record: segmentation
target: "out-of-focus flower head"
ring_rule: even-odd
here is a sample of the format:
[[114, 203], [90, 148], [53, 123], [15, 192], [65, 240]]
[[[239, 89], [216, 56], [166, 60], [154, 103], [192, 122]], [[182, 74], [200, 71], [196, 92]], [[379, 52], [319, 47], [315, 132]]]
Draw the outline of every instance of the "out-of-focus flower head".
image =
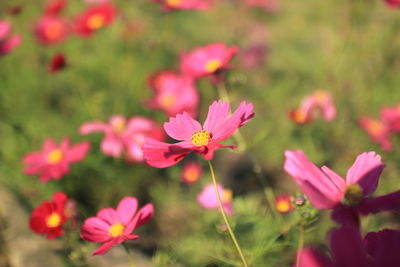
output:
[[325, 121], [332, 121], [336, 116], [336, 110], [332, 96], [329, 92], [321, 90], [317, 90], [310, 95], [305, 98], [301, 104], [299, 108], [292, 110], [289, 115], [292, 120], [296, 123], [301, 124], [309, 123], [316, 117], [320, 116], [321, 114]]
[[160, 141], [165, 139], [164, 133], [159, 125], [153, 120], [145, 117], [135, 116], [128, 120], [124, 117], [120, 115], [113, 115], [107, 123], [96, 121], [86, 123], [81, 126], [79, 132], [84, 135], [97, 132], [103, 132], [105, 136], [101, 144], [101, 148], [104, 154], [114, 157], [121, 157], [124, 153], [124, 155], [128, 161], [140, 162], [144, 161], [142, 149], [146, 137], [150, 137]]
[[152, 218], [154, 211], [153, 204], [147, 204], [137, 211], [138, 207], [138, 202], [136, 198], [132, 197], [124, 197], [119, 203], [116, 209], [109, 207], [100, 210], [95, 217], [91, 217], [86, 219], [81, 229], [81, 238], [89, 242], [104, 243], [94, 251], [92, 255], [102, 255], [109, 251], [112, 247], [120, 244], [128, 240], [133, 240], [138, 238], [139, 236], [132, 233], [137, 227], [147, 222]]
[[66, 59], [62, 53], [58, 53], [54, 55], [48, 65], [48, 71], [51, 73], [56, 73], [61, 70], [65, 68], [67, 65]]
[[76, 33], [84, 37], [90, 36], [95, 32], [107, 26], [112, 23], [114, 19], [117, 14], [117, 10], [115, 6], [108, 3], [103, 3], [105, 4], [100, 4], [92, 6], [87, 7], [87, 9], [80, 15], [76, 18], [75, 23], [74, 30], [75, 28]]
[[186, 112], [179, 114], [175, 117], [171, 117], [169, 122], [164, 123], [164, 129], [171, 138], [181, 141], [173, 144], [161, 142], [148, 138], [144, 144], [143, 149], [145, 160], [148, 164], [154, 167], [162, 168], [171, 166], [182, 160], [186, 155], [192, 152], [197, 154], [201, 154], [206, 160], [211, 160], [216, 150], [226, 147], [231, 148], [235, 146], [227, 146], [218, 142], [225, 140], [234, 134], [236, 130], [248, 122], [254, 115], [253, 108], [253, 104], [248, 104], [243, 100], [239, 107], [234, 113], [230, 115], [230, 103], [221, 101], [214, 101], [210, 106], [206, 120], [203, 126]]
[[248, 5], [258, 8], [260, 8], [268, 12], [273, 12], [278, 10], [279, 8], [279, 1], [277, 0], [245, 0], [245, 3]]
[[[219, 207], [217, 195], [213, 184], [207, 184], [199, 194], [197, 197], [197, 202], [203, 207], [207, 209], [219, 209]], [[228, 189], [226, 189], [222, 186], [218, 184], [217, 185], [220, 196], [223, 208], [227, 215], [233, 215], [232, 191]]]
[[265, 64], [265, 63], [267, 52], [266, 44], [264, 43], [254, 43], [249, 46], [242, 51], [239, 56], [241, 64], [242, 65], [246, 68], [251, 69], [257, 68]]
[[108, 3], [111, 1], [109, 0], [84, 0], [85, 3], [90, 4], [101, 4]]
[[23, 172], [28, 175], [33, 175], [38, 174], [40, 181], [45, 183], [52, 179], [56, 179], [57, 180], [69, 172], [69, 164], [77, 162], [84, 158], [89, 150], [90, 146], [89, 142], [82, 142], [75, 145], [71, 145], [70, 141], [67, 137], [62, 140], [60, 145], [58, 145], [50, 138], [45, 140], [42, 151], [31, 152], [26, 154], [23, 159], [24, 164], [26, 165]]
[[65, 40], [68, 36], [70, 31], [67, 22], [63, 18], [53, 15], [49, 15], [45, 14], [36, 22], [34, 30], [37, 39], [41, 44], [46, 45], [53, 45], [61, 42]]
[[181, 71], [184, 75], [196, 78], [215, 73], [219, 71], [228, 67], [228, 63], [237, 52], [238, 48], [235, 46], [228, 48], [225, 44], [221, 43], [215, 43], [202, 47], [196, 48], [190, 52], [181, 54]]
[[359, 121], [360, 125], [364, 130], [370, 137], [372, 140], [381, 146], [382, 150], [387, 151], [391, 151], [392, 149], [392, 143], [389, 137], [390, 137], [390, 132], [388, 126], [380, 120], [364, 116], [362, 117], [361, 117]]
[[65, 222], [69, 220], [73, 215], [67, 212], [66, 211], [66, 207], [70, 201], [65, 193], [61, 192], [58, 192], [53, 195], [52, 200], [48, 200], [43, 202], [37, 207], [34, 209], [30, 218], [30, 228], [35, 232], [39, 234], [47, 235], [47, 239], [53, 239], [57, 237], [62, 236], [64, 232], [63, 226]]
[[289, 195], [280, 195], [276, 197], [275, 202], [275, 207], [278, 212], [283, 213], [287, 213], [294, 209], [294, 208], [291, 202], [291, 196]]
[[392, 107], [383, 107], [381, 110], [381, 120], [387, 127], [390, 133], [399, 133], [400, 131], [400, 104], [398, 104]]
[[197, 113], [199, 99], [199, 95], [192, 78], [179, 75], [169, 71], [162, 71], [151, 77], [149, 82], [151, 89], [155, 92], [155, 96], [149, 101], [149, 106], [152, 108], [164, 110], [168, 116], [174, 116], [185, 111], [189, 113], [191, 117], [196, 117]]
[[3, 55], [10, 53], [12, 50], [20, 44], [22, 39], [20, 35], [11, 35], [12, 27], [11, 23], [9, 21], [5, 20], [0, 20], [0, 56]]
[[202, 168], [200, 164], [196, 162], [187, 161], [184, 165], [182, 171], [181, 181], [189, 185], [196, 183], [201, 177], [202, 173]]
[[45, 14], [48, 15], [58, 16], [64, 9], [66, 7], [67, 1], [68, 0], [50, 0], [45, 7]]
[[396, 8], [400, 7], [400, 0], [385, 0], [387, 5], [390, 7], [395, 8]]
[[162, 5], [164, 11], [181, 10], [205, 10], [209, 8], [211, 4], [212, 0], [151, 0], [152, 2], [159, 3]]

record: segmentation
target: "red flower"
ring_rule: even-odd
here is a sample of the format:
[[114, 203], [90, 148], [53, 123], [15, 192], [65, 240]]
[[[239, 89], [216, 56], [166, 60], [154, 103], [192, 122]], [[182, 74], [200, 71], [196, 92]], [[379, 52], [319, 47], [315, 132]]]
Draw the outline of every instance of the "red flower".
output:
[[163, 10], [165, 11], [178, 10], [204, 10], [209, 8], [211, 4], [211, 0], [151, 0], [152, 2], [159, 3], [163, 5]]
[[387, 5], [393, 8], [398, 7], [400, 7], [400, 0], [386, 0]]
[[275, 207], [278, 212], [283, 213], [287, 213], [292, 210], [293, 210], [294, 207], [293, 206], [291, 203], [291, 199], [290, 195], [280, 195], [276, 197], [275, 202]]
[[46, 45], [52, 45], [63, 41], [67, 38], [69, 31], [67, 24], [65, 20], [59, 17], [52, 15], [45, 15], [39, 19], [36, 24], [34, 30], [37, 38], [40, 43]]
[[101, 4], [94, 6], [88, 7], [85, 12], [78, 17], [75, 22], [75, 31], [80, 35], [85, 37], [89, 36], [96, 31], [108, 25], [113, 21], [115, 17], [117, 12], [116, 7], [108, 3], [103, 3], [105, 4]]
[[62, 192], [58, 192], [53, 195], [52, 200], [43, 201], [42, 204], [34, 209], [30, 218], [30, 222], [29, 222], [31, 230], [39, 234], [47, 235], [47, 239], [53, 239], [63, 235], [64, 231], [62, 227], [65, 222], [70, 218], [65, 212], [65, 207], [68, 201], [66, 194]]
[[52, 58], [48, 66], [48, 71], [51, 73], [55, 73], [61, 70], [66, 67], [67, 63], [65, 58], [63, 54], [61, 53], [56, 53]]
[[65, 7], [67, 3], [67, 1], [65, 0], [53, 0], [47, 4], [45, 8], [45, 14], [50, 15], [58, 15], [62, 12]]

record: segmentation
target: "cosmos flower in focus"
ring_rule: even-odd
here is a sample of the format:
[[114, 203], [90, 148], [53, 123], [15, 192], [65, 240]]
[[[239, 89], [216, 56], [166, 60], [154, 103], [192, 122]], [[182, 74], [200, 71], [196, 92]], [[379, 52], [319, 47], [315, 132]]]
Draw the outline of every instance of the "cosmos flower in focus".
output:
[[53, 239], [57, 237], [62, 236], [64, 232], [63, 227], [64, 223], [71, 218], [71, 214], [66, 211], [66, 206], [68, 206], [68, 202], [70, 202], [66, 194], [62, 192], [58, 192], [53, 195], [52, 200], [42, 202], [39, 206], [34, 209], [30, 218], [29, 224], [31, 229], [35, 232], [39, 234], [47, 235], [47, 239]]
[[183, 167], [181, 181], [189, 185], [196, 183], [201, 177], [202, 173], [202, 168], [200, 164], [196, 162], [186, 161]]
[[160, 141], [165, 139], [164, 134], [160, 126], [153, 120], [145, 117], [135, 116], [128, 120], [124, 117], [120, 115], [115, 115], [110, 118], [108, 123], [97, 121], [87, 122], [81, 126], [79, 132], [84, 135], [99, 132], [103, 132], [105, 135], [101, 144], [101, 148], [104, 154], [114, 157], [121, 157], [123, 154], [128, 161], [140, 162], [144, 161], [142, 149], [146, 137], [150, 137]]
[[211, 4], [211, 0], [151, 0], [152, 2], [159, 3], [163, 6], [163, 10], [165, 11], [180, 10], [204, 10], [209, 8]]
[[201, 154], [206, 160], [211, 160], [215, 151], [223, 147], [234, 148], [233, 146], [227, 146], [218, 142], [225, 140], [234, 134], [236, 130], [248, 122], [254, 115], [253, 108], [253, 104], [248, 104], [243, 100], [239, 107], [234, 113], [230, 115], [230, 103], [221, 101], [215, 101], [210, 105], [207, 117], [203, 126], [186, 112], [179, 114], [175, 117], [171, 117], [169, 122], [164, 123], [164, 129], [171, 138], [181, 141], [177, 143], [171, 144], [161, 142], [148, 138], [144, 144], [143, 149], [145, 160], [148, 164], [154, 167], [162, 168], [171, 166], [182, 160], [186, 155], [192, 152], [197, 154]]
[[86, 37], [90, 36], [95, 32], [111, 24], [117, 14], [117, 10], [116, 7], [108, 3], [100, 4], [93, 6], [89, 6], [83, 14], [79, 15], [75, 21], [75, 25], [74, 28], [77, 34], [82, 35], [80, 36]]
[[287, 213], [294, 209], [293, 205], [291, 203], [291, 199], [290, 195], [280, 195], [276, 197], [275, 202], [275, 207], [278, 212], [283, 213]]
[[67, 64], [66, 60], [63, 54], [61, 53], [56, 53], [52, 58], [48, 66], [48, 71], [51, 73], [55, 73], [65, 68]]
[[12, 27], [11, 23], [9, 21], [5, 20], [0, 20], [0, 56], [3, 55], [10, 53], [13, 49], [20, 45], [22, 39], [20, 35], [11, 35]]
[[57, 180], [69, 172], [69, 164], [77, 162], [84, 158], [89, 150], [90, 146], [89, 142], [82, 142], [75, 145], [71, 145], [70, 141], [67, 137], [62, 140], [60, 145], [58, 145], [50, 138], [45, 140], [42, 151], [31, 152], [26, 154], [23, 159], [23, 163], [26, 165], [23, 172], [28, 175], [33, 175], [38, 174], [40, 181], [45, 183], [52, 179], [56, 179]]
[[152, 89], [155, 93], [155, 95], [149, 102], [149, 106], [152, 108], [164, 110], [168, 116], [174, 116], [185, 111], [189, 113], [190, 116], [195, 117], [197, 113], [199, 99], [199, 95], [192, 78], [181, 76], [169, 71], [164, 71], [152, 76], [149, 83]]
[[201, 47], [196, 48], [190, 52], [186, 53], [182, 53], [181, 58], [181, 71], [184, 75], [196, 78], [215, 73], [223, 69], [227, 68], [229, 62], [237, 52], [238, 48], [235, 46], [229, 48], [222, 43], [216, 43]]
[[317, 117], [322, 116], [324, 120], [328, 122], [333, 120], [336, 116], [336, 109], [334, 104], [332, 95], [326, 91], [319, 90], [314, 92], [303, 100], [299, 108], [295, 109], [290, 112], [289, 116], [295, 123], [302, 124], [310, 123], [313, 119]]
[[69, 33], [69, 27], [67, 23], [64, 19], [57, 16], [51, 15], [47, 15], [45, 14], [36, 22], [34, 30], [37, 39], [41, 44], [46, 45], [53, 45], [59, 43], [63, 41], [68, 37]]
[[94, 251], [92, 255], [102, 255], [109, 251], [112, 247], [120, 244], [128, 240], [133, 240], [138, 238], [139, 236], [132, 233], [137, 227], [147, 222], [152, 218], [154, 211], [153, 204], [147, 204], [138, 211], [138, 202], [136, 198], [132, 197], [124, 197], [119, 203], [116, 209], [109, 207], [100, 210], [95, 217], [91, 217], [85, 220], [81, 229], [81, 238], [89, 242], [104, 243]]
[[390, 133], [389, 129], [385, 123], [378, 119], [371, 118], [364, 116], [360, 118], [359, 123], [360, 125], [370, 137], [372, 140], [381, 146], [382, 150], [387, 151], [391, 151], [392, 149], [392, 143], [389, 137], [390, 137]]
[[[217, 195], [213, 184], [207, 184], [199, 194], [197, 197], [197, 201], [200, 205], [201, 206], [207, 209], [219, 209], [219, 207]], [[227, 215], [233, 215], [232, 191], [228, 189], [226, 189], [222, 186], [218, 184], [217, 185], [218, 189], [222, 203], [223, 208]]]

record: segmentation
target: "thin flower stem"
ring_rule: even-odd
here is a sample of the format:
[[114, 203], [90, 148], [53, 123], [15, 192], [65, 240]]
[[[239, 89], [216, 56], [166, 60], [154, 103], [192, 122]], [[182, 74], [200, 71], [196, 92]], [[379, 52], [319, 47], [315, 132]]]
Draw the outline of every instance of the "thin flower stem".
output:
[[243, 266], [248, 267], [247, 261], [246, 260], [238, 243], [234, 233], [233, 232], [230, 225], [224, 210], [221, 199], [216, 180], [214, 170], [212, 164], [210, 160], [208, 160], [208, 164], [210, 169], [211, 174], [214, 187], [217, 197], [220, 210], [229, 233], [232, 240], [243, 263]]
[[299, 235], [299, 239], [297, 251], [296, 263], [296, 267], [299, 267], [300, 265], [300, 258], [301, 250], [303, 249], [304, 243], [304, 224], [302, 221], [300, 224]]
[[136, 265], [130, 253], [129, 248], [126, 243], [122, 243], [123, 246], [128, 257], [130, 263], [130, 267], [136, 267]]

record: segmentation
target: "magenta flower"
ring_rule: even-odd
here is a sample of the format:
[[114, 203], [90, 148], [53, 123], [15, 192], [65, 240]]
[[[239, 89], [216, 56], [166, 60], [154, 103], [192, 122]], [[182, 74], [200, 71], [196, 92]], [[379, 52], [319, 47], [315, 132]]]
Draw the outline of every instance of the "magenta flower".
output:
[[212, 74], [222, 69], [227, 68], [228, 63], [237, 52], [238, 48], [235, 46], [229, 48], [224, 45], [226, 44], [218, 43], [214, 43], [216, 44], [211, 44], [204, 47], [199, 47], [188, 53], [183, 53], [181, 56], [181, 71], [184, 75], [192, 77], [197, 78], [210, 74]]
[[36, 22], [34, 30], [37, 39], [41, 44], [46, 45], [53, 45], [61, 42], [65, 40], [68, 36], [70, 31], [69, 27], [67, 23], [64, 19], [54, 15], [45, 14]]
[[116, 210], [110, 207], [102, 209], [97, 213], [96, 217], [91, 217], [85, 220], [81, 230], [81, 238], [89, 242], [104, 243], [94, 251], [92, 255], [103, 255], [114, 246], [118, 245], [128, 240], [133, 240], [138, 238], [139, 236], [132, 233], [137, 227], [147, 222], [152, 218], [154, 211], [153, 204], [147, 204], [137, 211], [138, 205], [137, 199], [133, 197], [124, 197], [119, 203]]
[[400, 0], [385, 0], [387, 5], [390, 7], [395, 8], [400, 7]]
[[382, 121], [384, 125], [386, 125], [390, 133], [399, 133], [400, 131], [400, 104], [398, 104], [392, 107], [383, 107], [381, 110], [381, 121]]
[[273, 12], [278, 10], [279, 6], [279, 1], [277, 0], [245, 0], [245, 3], [248, 5], [258, 8], [262, 9], [268, 12]]
[[364, 116], [360, 118], [359, 123], [360, 125], [373, 141], [381, 146], [382, 150], [387, 151], [391, 151], [392, 149], [392, 143], [390, 139], [390, 130], [388, 126], [380, 120]]
[[[201, 206], [207, 209], [219, 209], [219, 206], [216, 192], [215, 191], [213, 184], [207, 184], [199, 194], [197, 197], [197, 201], [200, 205]], [[217, 185], [218, 189], [224, 210], [228, 215], [233, 215], [232, 198], [232, 191], [224, 188], [224, 187], [218, 184]]]
[[84, 135], [97, 132], [103, 132], [105, 136], [101, 144], [101, 148], [104, 154], [114, 157], [121, 157], [123, 153], [126, 158], [130, 161], [140, 162], [144, 161], [142, 149], [146, 137], [150, 137], [159, 140], [164, 140], [164, 134], [161, 129], [155, 121], [144, 117], [136, 116], [133, 117], [128, 120], [124, 117], [120, 115], [115, 115], [110, 118], [109, 123], [99, 122], [100, 121], [87, 122], [80, 127], [79, 132]]
[[185, 111], [189, 113], [190, 116], [195, 117], [197, 113], [199, 99], [199, 95], [192, 78], [178, 75], [169, 71], [163, 71], [158, 73], [150, 79], [150, 85], [156, 95], [149, 101], [149, 105], [151, 108], [164, 110], [168, 116], [174, 116]]
[[4, 55], [9, 53], [20, 44], [22, 39], [20, 35], [12, 35], [10, 34], [12, 30], [12, 26], [10, 22], [5, 20], [0, 20], [0, 56]]
[[211, 4], [211, 0], [151, 0], [152, 1], [150, 2], [159, 3], [163, 6], [163, 10], [165, 11], [180, 10], [204, 10], [209, 8]]
[[230, 116], [230, 107], [229, 103], [215, 100], [209, 108], [208, 114], [205, 122], [203, 126], [196, 120], [191, 117], [185, 112], [169, 119], [171, 120], [163, 125], [166, 132], [170, 137], [181, 141], [177, 143], [171, 144], [161, 142], [148, 138], [143, 147], [144, 156], [147, 163], [154, 167], [162, 168], [171, 166], [182, 160], [186, 155], [192, 152], [197, 154], [201, 154], [207, 160], [212, 160], [214, 151], [224, 147], [234, 148], [234, 146], [229, 146], [219, 143], [233, 135], [237, 129], [246, 123], [254, 116], [253, 108], [253, 104], [247, 104], [244, 100], [240, 105], [238, 109]]
[[38, 174], [40, 181], [45, 183], [52, 179], [57, 180], [69, 172], [69, 164], [77, 162], [84, 158], [89, 150], [90, 146], [89, 142], [82, 142], [72, 146], [68, 138], [64, 138], [58, 147], [51, 138], [45, 140], [42, 151], [28, 153], [23, 157], [23, 161], [26, 166], [23, 170], [24, 174], [31, 175]]

